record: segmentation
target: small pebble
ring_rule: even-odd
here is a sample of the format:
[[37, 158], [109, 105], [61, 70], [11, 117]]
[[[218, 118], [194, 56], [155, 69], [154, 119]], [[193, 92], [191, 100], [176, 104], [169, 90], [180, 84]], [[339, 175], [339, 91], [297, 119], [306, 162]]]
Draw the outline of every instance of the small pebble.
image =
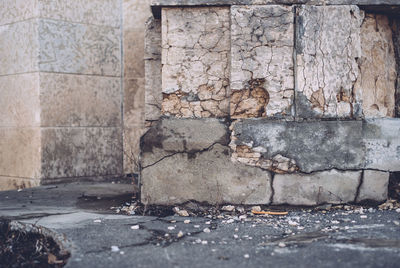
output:
[[208, 243], [208, 241], [204, 240], [201, 242], [203, 245], [207, 245]]
[[223, 206], [221, 209], [222, 211], [226, 211], [231, 212], [235, 210], [235, 206], [231, 205], [225, 205], [227, 206]]
[[176, 228], [173, 226], [168, 226], [168, 230], [174, 230]]
[[111, 246], [111, 250], [112, 252], [116, 252], [120, 251], [119, 247], [117, 246]]
[[367, 215], [361, 215], [360, 218], [365, 219], [367, 218]]
[[400, 225], [400, 222], [395, 220], [394, 219], [393, 223], [398, 226]]
[[196, 228], [200, 228], [200, 225], [195, 225], [192, 227]]
[[204, 230], [203, 228], [203, 232], [208, 233], [212, 232], [211, 231], [209, 228], [205, 228]]
[[99, 219], [97, 219], [92, 222], [96, 223], [101, 223], [101, 220]]
[[138, 225], [134, 225], [130, 227], [132, 230], [136, 230], [140, 228], [140, 226]]
[[177, 235], [177, 238], [180, 238], [184, 236], [184, 233], [181, 231], [179, 231]]
[[282, 248], [287, 246], [286, 245], [286, 244], [282, 242], [281, 242], [277, 245]]
[[259, 206], [253, 206], [251, 209], [252, 211], [259, 212], [261, 211], [261, 207]]
[[248, 259], [249, 258], [250, 258], [249, 254], [244, 254], [244, 258]]
[[188, 220], [184, 220], [185, 225], [186, 224], [188, 224], [192, 221]]

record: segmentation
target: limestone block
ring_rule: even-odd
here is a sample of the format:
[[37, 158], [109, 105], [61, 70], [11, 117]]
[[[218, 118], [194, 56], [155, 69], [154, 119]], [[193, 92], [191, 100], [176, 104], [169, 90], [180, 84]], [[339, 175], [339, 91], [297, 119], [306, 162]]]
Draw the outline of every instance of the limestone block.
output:
[[60, 178], [85, 177], [111, 175], [122, 175], [122, 134], [120, 128], [63, 128], [46, 128], [42, 129], [42, 176], [47, 179]]
[[273, 5], [255, 6], [231, 6], [231, 82], [230, 86], [232, 91], [230, 109], [230, 113], [233, 118], [266, 117], [278, 115], [290, 115], [294, 92], [293, 56], [294, 38], [294, 16], [293, 7]]
[[229, 147], [224, 146], [219, 144], [215, 144], [207, 150], [191, 153], [178, 153], [164, 158], [155, 164], [144, 169], [143, 167], [141, 181], [142, 185], [141, 194], [142, 202], [152, 204], [160, 204], [167, 205], [183, 203], [192, 200], [214, 204], [269, 204], [271, 195], [270, 181], [271, 177], [269, 173], [260, 169], [232, 163], [229, 159]]
[[121, 25], [120, 14], [121, 10], [120, 1], [116, 0], [67, 0], [69, 1], [61, 0], [36, 0], [38, 3], [41, 18], [46, 18], [74, 22], [96, 25], [101, 25], [105, 26], [118, 27]]
[[40, 120], [39, 75], [38, 73], [27, 73], [23, 74], [0, 76], [0, 127], [25, 127], [40, 126]]
[[39, 23], [40, 49], [39, 65], [40, 71], [103, 75], [112, 76], [121, 76], [121, 68], [120, 29], [110, 27], [89, 25], [43, 19]]
[[33, 178], [40, 178], [41, 174], [41, 134], [39, 128], [0, 128], [0, 175], [8, 177]]
[[357, 189], [361, 179], [361, 171], [349, 171], [343, 172], [335, 170], [319, 172], [309, 174], [286, 174], [282, 175], [276, 174], [273, 180], [273, 187], [274, 191], [273, 204], [306, 205], [312, 206], [326, 203], [337, 204], [351, 202], [355, 201]]
[[[156, 125], [152, 126], [143, 137], [141, 150], [143, 155], [142, 160], [142, 166], [144, 167], [152, 165], [167, 155], [183, 152], [189, 153], [199, 151], [206, 150], [216, 143], [227, 145], [229, 142], [229, 137], [227, 123], [221, 120], [211, 118], [205, 119], [187, 119], [163, 118], [158, 121]], [[189, 170], [186, 172], [190, 173], [192, 171]]]
[[121, 83], [120, 78], [111, 77], [93, 76], [66, 74], [48, 73], [40, 73], [40, 91], [41, 119], [41, 126], [70, 126], [83, 127], [106, 126], [121, 126]]
[[29, 188], [36, 187], [40, 185], [40, 180], [36, 179], [27, 179], [23, 178], [11, 177], [0, 176], [0, 187], [1, 191], [11, 190]]
[[231, 145], [233, 151], [232, 156], [232, 160], [274, 171], [278, 173], [287, 173], [298, 171], [307, 173], [331, 169], [335, 168], [340, 169], [361, 169], [364, 165], [364, 156], [362, 132], [363, 125], [361, 121], [305, 121], [301, 122], [269, 121], [265, 119], [244, 119], [236, 121], [231, 127], [232, 131]]
[[152, 18], [147, 21], [146, 25], [145, 38], [145, 121], [153, 121], [158, 120], [161, 114], [162, 100], [162, 81], [161, 48], [161, 21]]
[[145, 78], [133, 78], [131, 79], [124, 79], [124, 122], [124, 126], [144, 126], [144, 118], [145, 94], [144, 90], [145, 84]]
[[37, 18], [39, 13], [38, 10], [38, 0], [2, 0], [0, 3], [0, 25], [8, 24], [22, 21], [33, 18]]
[[124, 55], [123, 59], [124, 63], [124, 78], [143, 78], [145, 69], [144, 68], [144, 36], [145, 34], [143, 29], [138, 30], [124, 30], [123, 44], [124, 48]]
[[381, 118], [383, 119], [372, 119], [366, 120], [363, 126], [364, 147], [366, 151], [365, 162], [365, 169], [375, 169], [383, 171], [400, 171], [400, 119]]
[[139, 172], [139, 166], [140, 144], [140, 138], [147, 130], [142, 126], [138, 126], [126, 127], [125, 125], [123, 132], [123, 146], [124, 168], [124, 174], [130, 174]]
[[356, 59], [361, 57], [360, 31], [364, 15], [357, 6], [352, 5], [342, 6], [315, 6], [303, 5], [297, 9], [296, 34], [296, 54], [296, 111], [298, 117], [315, 117], [334, 118], [338, 117], [349, 118], [361, 116], [362, 112], [360, 98], [354, 90], [354, 84], [360, 75]]
[[229, 102], [229, 62], [230, 40], [230, 23], [229, 8], [225, 7], [201, 8], [163, 8], [162, 25], [162, 88], [163, 96], [162, 108], [163, 114], [181, 117], [223, 117], [228, 114]]
[[0, 68], [0, 75], [24, 73], [38, 71], [38, 65], [39, 47], [38, 38], [38, 21], [34, 19], [16, 23], [0, 26], [0, 57], [1, 61]]
[[357, 199], [357, 202], [368, 200], [380, 201], [381, 202], [386, 200], [388, 195], [389, 172], [384, 172], [372, 170], [365, 170], [363, 174], [363, 178], [362, 182]]
[[389, 20], [387, 16], [381, 15], [367, 14], [361, 28], [361, 41], [362, 55], [360, 59], [360, 75], [355, 85], [355, 91], [362, 96], [362, 103], [363, 113], [365, 117], [393, 117], [395, 108], [395, 85], [397, 77], [395, 56], [392, 35], [392, 30], [389, 24]]
[[151, 17], [150, 0], [123, 0], [122, 6], [123, 16], [124, 29], [129, 31], [135, 29], [139, 30], [139, 29], [143, 31], [145, 27], [145, 22]]

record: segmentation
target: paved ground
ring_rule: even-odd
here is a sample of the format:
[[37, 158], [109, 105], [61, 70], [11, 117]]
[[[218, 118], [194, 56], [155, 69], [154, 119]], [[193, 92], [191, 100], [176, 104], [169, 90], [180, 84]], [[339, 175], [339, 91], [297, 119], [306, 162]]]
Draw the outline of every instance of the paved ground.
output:
[[373, 208], [368, 209], [319, 211], [307, 209], [292, 209], [287, 216], [253, 216], [249, 214], [239, 217], [227, 213], [219, 218], [167, 216], [163, 218], [159, 217], [118, 215], [110, 207], [121, 205], [130, 200], [133, 189], [132, 185], [116, 184], [68, 184], [70, 185], [47, 186], [19, 191], [0, 192], [0, 218], [13, 220], [22, 223], [26, 226], [34, 225], [52, 232], [72, 254], [66, 267], [307, 267], [400, 267], [400, 211], [392, 210], [381, 211]]

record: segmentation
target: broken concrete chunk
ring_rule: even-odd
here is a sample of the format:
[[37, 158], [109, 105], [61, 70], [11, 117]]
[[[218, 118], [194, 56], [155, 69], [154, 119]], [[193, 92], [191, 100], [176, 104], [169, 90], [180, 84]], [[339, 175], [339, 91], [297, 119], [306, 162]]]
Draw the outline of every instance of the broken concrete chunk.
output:
[[151, 165], [167, 155], [184, 152], [189, 153], [205, 150], [217, 143], [224, 145], [228, 145], [229, 141], [229, 130], [227, 124], [222, 120], [210, 118], [204, 119], [188, 119], [166, 118], [162, 118], [156, 125], [152, 126], [146, 134], [142, 138], [141, 144], [142, 158], [142, 166], [145, 167]]
[[356, 197], [357, 190], [361, 177], [361, 171], [349, 171], [343, 172], [335, 170], [329, 170], [331, 171], [326, 171], [309, 174], [286, 174], [284, 175], [276, 174], [273, 180], [273, 187], [274, 191], [273, 204], [306, 205], [312, 206], [327, 203], [338, 204], [342, 203], [353, 202]]
[[356, 121], [287, 122], [269, 121], [265, 119], [243, 119], [234, 123], [232, 127], [232, 136], [230, 145], [233, 151], [232, 156], [233, 160], [255, 166], [258, 166], [279, 173], [288, 173], [297, 171], [306, 173], [336, 168], [341, 169], [355, 169], [362, 168], [364, 164], [364, 157], [362, 141], [362, 121]]
[[[221, 204], [225, 203], [238, 204], [268, 204], [272, 193], [270, 186], [270, 173], [260, 169], [230, 162], [229, 147], [218, 144], [215, 144], [207, 150], [191, 154], [187, 153], [178, 153], [167, 157], [153, 165], [142, 169], [142, 189], [141, 194], [142, 202], [146, 203], [167, 205], [183, 203], [191, 200], [195, 200], [199, 202], [206, 202], [210, 204]], [[148, 154], [143, 155], [145, 158]]]
[[363, 113], [365, 117], [393, 117], [395, 110], [395, 85], [397, 77], [396, 66], [392, 34], [392, 30], [389, 24], [389, 20], [387, 16], [381, 15], [367, 14], [361, 28], [361, 42], [362, 54], [359, 60], [360, 66], [360, 74], [355, 85], [355, 90], [357, 94], [362, 96], [362, 103]]
[[321, 117], [326, 118], [350, 118], [362, 116], [360, 96], [355, 95], [354, 84], [359, 76], [357, 60], [361, 55], [360, 30], [364, 15], [357, 6], [352, 5], [342, 6], [314, 6], [304, 5], [297, 8], [296, 33], [296, 99], [296, 115], [303, 118]]
[[252, 6], [231, 6], [231, 97], [230, 114], [232, 118], [268, 117], [278, 115], [290, 115], [294, 91], [293, 57], [294, 37], [294, 18], [293, 7], [280, 5], [256, 5]]
[[386, 200], [388, 195], [389, 172], [385, 172], [372, 170], [365, 170], [363, 174], [363, 180], [359, 192], [359, 194], [356, 201], [358, 202], [370, 200], [381, 202]]
[[163, 96], [162, 111], [164, 115], [188, 118], [193, 117], [224, 117], [228, 115], [229, 67], [230, 31], [229, 8], [225, 7], [201, 8], [163, 8], [162, 13], [162, 89]]

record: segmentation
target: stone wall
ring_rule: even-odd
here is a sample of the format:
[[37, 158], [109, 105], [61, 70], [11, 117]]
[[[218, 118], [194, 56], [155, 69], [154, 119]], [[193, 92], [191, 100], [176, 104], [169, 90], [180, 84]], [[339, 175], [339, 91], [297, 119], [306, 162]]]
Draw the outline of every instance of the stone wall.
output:
[[400, 170], [400, 120], [395, 118], [398, 101], [399, 36], [397, 20], [393, 14], [398, 8], [398, 2], [359, 1], [360, 6], [342, 1], [331, 1], [325, 5], [317, 1], [303, 5], [306, 1], [235, 1], [180, 1], [168, 0], [164, 2], [153, 1], [154, 18], [147, 24], [146, 41], [146, 120], [150, 129], [142, 138], [141, 184], [143, 203], [172, 204], [193, 200], [217, 204], [225, 203], [314, 205], [325, 203], [361, 202], [367, 200], [382, 201], [386, 199], [389, 174]]
[[0, 159], [0, 188], [4, 189], [33, 186], [42, 183], [49, 183], [79, 179], [104, 179], [122, 175], [122, 125], [121, 100], [121, 1], [109, 0], [81, 1], [5, 0], [0, 3]]

